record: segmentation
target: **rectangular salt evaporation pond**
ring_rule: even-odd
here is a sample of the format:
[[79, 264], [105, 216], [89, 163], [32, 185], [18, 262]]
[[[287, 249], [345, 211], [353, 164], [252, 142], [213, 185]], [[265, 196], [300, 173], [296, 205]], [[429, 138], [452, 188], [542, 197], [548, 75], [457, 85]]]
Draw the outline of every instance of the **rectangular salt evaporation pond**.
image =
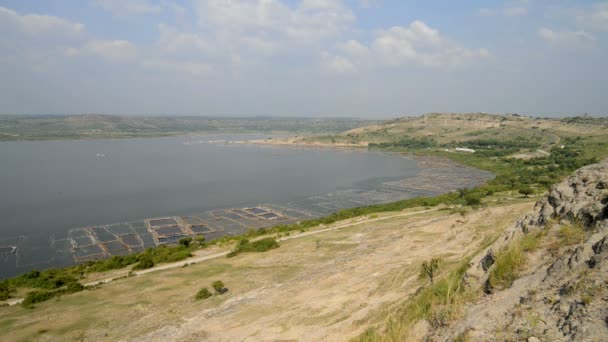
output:
[[155, 229], [155, 233], [160, 237], [165, 237], [181, 235], [182, 236], [186, 235], [179, 226], [175, 225], [171, 225], [173, 226], [169, 226]]
[[315, 217], [313, 213], [309, 212], [304, 209], [299, 208], [295, 208], [295, 205], [286, 204], [288, 206], [281, 206], [273, 204], [266, 204], [263, 206], [267, 207], [275, 212], [281, 213], [296, 220], [310, 219]]
[[117, 223], [119, 224], [115, 224], [109, 225], [107, 226], [107, 230], [111, 233], [117, 236], [118, 236], [135, 233], [129, 223]]
[[183, 216], [185, 217], [180, 217], [181, 221], [186, 225], [191, 225], [204, 224], [204, 222], [199, 218], [195, 216]]
[[100, 242], [106, 242], [116, 240], [117, 238], [114, 234], [110, 233], [105, 227], [94, 227], [90, 228], [90, 230], [93, 234], [96, 239]]
[[72, 243], [74, 248], [78, 248], [96, 244], [96, 242], [91, 234], [87, 229], [81, 228], [76, 228], [78, 229], [73, 229], [69, 231], [68, 236]]
[[226, 217], [236, 222], [245, 227], [254, 228], [259, 227], [265, 224], [255, 216], [251, 214], [251, 217], [247, 217], [236, 213], [234, 209], [229, 211], [215, 211], [214, 214]]
[[197, 234], [210, 233], [215, 231], [204, 225], [194, 225], [190, 227], [190, 229], [193, 233]]
[[143, 248], [150, 248], [156, 246], [156, 243], [152, 234], [146, 227], [144, 222], [136, 222], [131, 224], [135, 232], [137, 233], [143, 244]]
[[261, 208], [255, 207], [251, 208], [246, 208], [245, 210], [253, 214], [258, 215], [266, 213], [267, 211]]
[[117, 239], [116, 241], [112, 241], [108, 242], [102, 244], [104, 248], [109, 254], [113, 256], [120, 255], [126, 255], [130, 253], [129, 249], [119, 241]]
[[259, 216], [262, 217], [265, 219], [270, 220], [276, 220], [280, 218], [277, 214], [269, 212], [270, 213], [263, 214]]
[[96, 245], [91, 245], [83, 247], [75, 248], [73, 250], [73, 254], [75, 262], [81, 262], [101, 259], [105, 258], [109, 256], [99, 245], [95, 244]]
[[158, 227], [168, 225], [172, 225], [177, 224], [176, 220], [172, 218], [163, 218], [159, 219], [151, 219], [148, 221], [151, 227]]
[[120, 240], [123, 244], [132, 249], [141, 249], [143, 248], [143, 244], [141, 240], [137, 234], [129, 234], [125, 235], [121, 235]]

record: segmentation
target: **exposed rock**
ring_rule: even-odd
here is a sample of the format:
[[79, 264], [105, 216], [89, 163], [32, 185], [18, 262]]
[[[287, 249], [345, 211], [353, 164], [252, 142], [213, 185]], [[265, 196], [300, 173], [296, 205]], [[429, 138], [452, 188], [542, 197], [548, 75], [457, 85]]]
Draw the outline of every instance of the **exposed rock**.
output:
[[[553, 187], [549, 194], [536, 203], [534, 209], [501, 235], [496, 242], [474, 257], [465, 276], [466, 282], [472, 289], [480, 289], [487, 294], [478, 302], [469, 305], [463, 318], [435, 332], [431, 340], [451, 340], [465, 331], [470, 331], [475, 340], [496, 340], [499, 332], [500, 340], [555, 341], [608, 341], [608, 246], [608, 161], [580, 168], [566, 180]], [[495, 264], [495, 254], [525, 234], [543, 229], [550, 235], [556, 236], [561, 224], [580, 224], [586, 231], [585, 242], [572, 246], [554, 246], [552, 251], [542, 249], [534, 253], [534, 257], [529, 257], [525, 270], [510, 288], [498, 291], [491, 288], [488, 277]]]
[[579, 169], [565, 181], [554, 186], [548, 195], [536, 203], [533, 213], [523, 218], [519, 225], [525, 232], [533, 226], [542, 226], [548, 223], [551, 219], [564, 218], [580, 222], [586, 229], [606, 228], [608, 224], [606, 220], [608, 213], [608, 177], [606, 173], [608, 169], [608, 162], [604, 161], [601, 163], [595, 164]]

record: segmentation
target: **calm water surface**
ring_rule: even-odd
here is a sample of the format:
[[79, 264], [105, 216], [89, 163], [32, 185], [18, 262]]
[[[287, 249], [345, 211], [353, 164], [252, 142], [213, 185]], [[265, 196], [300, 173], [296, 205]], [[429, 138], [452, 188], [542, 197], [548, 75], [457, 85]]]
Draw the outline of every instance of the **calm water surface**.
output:
[[184, 215], [208, 210], [266, 203], [287, 203], [298, 199], [350, 188], [370, 188], [386, 180], [408, 178], [418, 172], [415, 161], [375, 152], [301, 149], [237, 144], [201, 143], [201, 140], [238, 140], [251, 137], [216, 135], [215, 136], [111, 140], [30, 142], [0, 142], [0, 240], [21, 236], [34, 236], [65, 235], [70, 228], [138, 220], [145, 218], [172, 215]]

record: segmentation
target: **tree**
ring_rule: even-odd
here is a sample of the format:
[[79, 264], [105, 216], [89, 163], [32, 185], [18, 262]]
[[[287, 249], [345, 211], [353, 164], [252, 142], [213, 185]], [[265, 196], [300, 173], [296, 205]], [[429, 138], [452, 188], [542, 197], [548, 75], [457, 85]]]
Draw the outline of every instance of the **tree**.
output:
[[466, 195], [465, 196], [465, 201], [467, 205], [472, 206], [477, 206], [481, 204], [481, 197], [479, 194], [475, 193], [470, 193]]
[[437, 273], [441, 260], [437, 258], [432, 258], [429, 262], [425, 261], [422, 263], [420, 271], [420, 278], [425, 278], [430, 280], [431, 284], [433, 284], [434, 279]]
[[523, 195], [527, 198], [529, 195], [533, 193], [533, 190], [529, 187], [523, 187], [519, 189], [518, 192]]
[[224, 285], [224, 283], [220, 280], [213, 282], [212, 285], [213, 289], [219, 294], [222, 294], [226, 292], [227, 290]]
[[200, 235], [196, 237], [196, 240], [199, 245], [201, 245], [205, 243], [206, 239], [204, 236]]
[[187, 237], [179, 240], [179, 244], [187, 248], [188, 247], [189, 247], [193, 239], [191, 237]]
[[198, 291], [195, 297], [195, 299], [199, 300], [202, 299], [206, 299], [212, 296], [212, 293], [206, 288], [202, 288], [202, 289]]

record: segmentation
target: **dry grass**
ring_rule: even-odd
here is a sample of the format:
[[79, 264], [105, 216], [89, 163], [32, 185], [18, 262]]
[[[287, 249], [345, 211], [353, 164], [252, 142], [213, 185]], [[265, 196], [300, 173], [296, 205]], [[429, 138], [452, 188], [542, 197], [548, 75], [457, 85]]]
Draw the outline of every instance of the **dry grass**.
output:
[[[372, 324], [385, 322], [392, 309], [398, 307], [422, 282], [416, 277], [422, 261], [435, 257], [442, 257], [446, 262], [433, 290], [424, 292], [426, 300], [437, 302], [441, 310], [427, 311], [422, 300], [416, 306], [416, 315], [425, 314], [438, 323], [456, 314], [460, 290], [457, 279], [450, 276], [463, 259], [479, 247], [486, 236], [495, 234], [530, 208], [531, 202], [491, 207], [482, 211], [470, 212], [466, 223], [450, 228], [461, 216], [441, 211], [406, 217], [389, 219], [281, 242], [281, 247], [262, 254], [243, 254], [236, 258], [219, 258], [181, 268], [160, 271], [123, 279], [80, 293], [43, 303], [33, 310], [17, 307], [0, 308], [0, 340], [37, 340], [41, 329], [47, 330], [42, 336], [50, 340], [168, 340], [185, 340], [204, 335], [211, 339], [257, 340], [264, 339], [291, 339], [342, 340], [362, 333]], [[201, 301], [193, 299], [199, 289], [220, 278], [229, 289], [228, 293]], [[456, 233], [451, 240], [447, 240], [451, 233]], [[395, 322], [395, 332], [400, 329]]]

